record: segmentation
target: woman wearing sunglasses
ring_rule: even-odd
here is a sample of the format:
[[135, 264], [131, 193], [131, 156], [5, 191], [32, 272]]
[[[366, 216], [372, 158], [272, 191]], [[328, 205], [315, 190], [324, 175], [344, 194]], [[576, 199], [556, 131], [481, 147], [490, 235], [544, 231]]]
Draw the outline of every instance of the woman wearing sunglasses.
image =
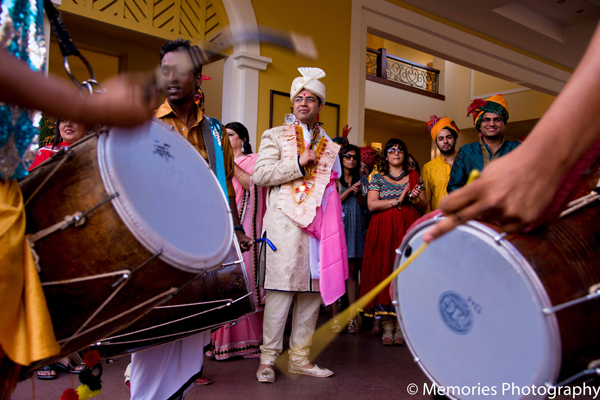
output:
[[[374, 175], [370, 182], [367, 198], [369, 210], [373, 213], [367, 234], [363, 259], [360, 297], [364, 296], [392, 272], [395, 259], [395, 251], [400, 245], [406, 232], [412, 223], [418, 219], [427, 208], [425, 192], [421, 189], [422, 181], [417, 170], [410, 170], [408, 154], [405, 144], [400, 139], [391, 139], [385, 145], [382, 156], [381, 173]], [[404, 342], [388, 290], [383, 290], [377, 296], [364, 310], [365, 317], [382, 317], [383, 334], [382, 341], [384, 345], [402, 345]], [[373, 333], [381, 332], [375, 324]]]
[[[358, 298], [358, 276], [362, 260], [366, 234], [366, 228], [363, 209], [367, 207], [366, 195], [368, 183], [366, 176], [360, 174], [361, 161], [359, 148], [354, 145], [347, 145], [340, 150], [340, 157], [342, 161], [342, 175], [337, 182], [344, 215], [343, 218], [346, 241], [349, 271], [349, 277], [346, 282], [347, 293], [349, 304], [353, 304]], [[348, 327], [348, 333], [357, 334], [361, 325], [356, 310], [352, 310]], [[333, 320], [331, 329], [335, 333], [341, 333], [342, 325], [335, 317], [338, 312], [338, 302], [333, 302], [332, 307]]]

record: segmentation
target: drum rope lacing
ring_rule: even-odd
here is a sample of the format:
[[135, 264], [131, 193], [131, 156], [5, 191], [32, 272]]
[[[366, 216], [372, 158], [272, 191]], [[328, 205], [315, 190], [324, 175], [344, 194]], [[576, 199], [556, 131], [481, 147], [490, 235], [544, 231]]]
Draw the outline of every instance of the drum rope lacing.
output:
[[72, 157], [71, 153], [67, 149], [65, 152], [66, 156], [61, 159], [53, 169], [44, 179], [40, 184], [27, 199], [24, 204], [26, 207], [29, 203], [38, 193], [49, 180], [58, 170], [62, 165]]
[[82, 212], [78, 211], [71, 215], [66, 216], [63, 220], [49, 227], [32, 234], [28, 235], [28, 239], [31, 245], [32, 244], [49, 235], [59, 230], [64, 230], [72, 225], [81, 226], [86, 222], [85, 217], [101, 206], [107, 203], [114, 198], [118, 197], [119, 193], [113, 193], [86, 211]]
[[[227, 299], [216, 301], [207, 302], [201, 303], [195, 303], [199, 305], [214, 303], [221, 301], [228, 301], [228, 303], [221, 306], [217, 307], [184, 317], [171, 321], [149, 327], [135, 331], [120, 335], [108, 337], [107, 340], [111, 340], [136, 334], [140, 333], [165, 326], [191, 318], [210, 312], [219, 310], [244, 299], [249, 296], [253, 294], [253, 292], [249, 292], [243, 296], [236, 299]], [[155, 307], [155, 309], [161, 308], [182, 307], [188, 305], [178, 305], [176, 306], [163, 306]], [[158, 338], [154, 337], [145, 340], [152, 340], [177, 335], [182, 333], [175, 333], [177, 334], [163, 336]], [[127, 342], [116, 342], [119, 343], [129, 343]], [[106, 344], [114, 344], [110, 342]]]
[[[72, 215], [67, 216], [61, 221], [49, 227], [39, 231], [34, 234], [30, 234], [26, 236], [37, 272], [41, 272], [40, 262], [40, 258], [35, 249], [35, 243], [40, 240], [60, 230], [64, 230], [74, 224], [76, 226], [82, 226], [86, 221], [86, 216], [104, 204], [116, 197], [118, 197], [118, 193], [113, 193], [85, 212], [77, 212]], [[39, 189], [43, 185], [40, 185]], [[32, 195], [30, 199], [34, 196]]]
[[[108, 304], [129, 281], [129, 278], [138, 270], [146, 265], [157, 257], [162, 253], [162, 249], [160, 249], [150, 257], [145, 260], [132, 270], [123, 270], [112, 273], [101, 274], [80, 278], [75, 278], [62, 281], [64, 284], [87, 280], [98, 279], [106, 276], [110, 276], [119, 274], [122, 276], [110, 286], [114, 288], [118, 286], [111, 294], [96, 310], [80, 327], [70, 338], [59, 340], [59, 344], [65, 342], [63, 346], [76, 337], [81, 336], [79, 334]], [[163, 296], [170, 296], [172, 291], [176, 292], [180, 290], [180, 288], [171, 288], [168, 291], [158, 295], [159, 298]], [[85, 331], [82, 335], [100, 327], [106, 323], [101, 323]], [[42, 286], [62, 283], [58, 281], [42, 284]], [[117, 318], [130, 312], [130, 311], [122, 313], [110, 319]], [[97, 205], [92, 210], [98, 207]], [[166, 298], [163, 302], [168, 300]]]
[[[176, 293], [180, 289], [176, 288], [173, 288], [161, 293], [156, 296], [137, 305], [113, 317], [86, 330], [81, 332], [82, 327], [75, 333], [71, 337], [57, 341], [63, 346], [64, 346], [69, 342], [77, 337], [82, 336], [100, 327], [110, 323], [121, 318], [126, 315], [146, 306], [147, 305], [157, 301], [162, 298], [171, 296]], [[101, 307], [103, 307], [107, 304], [108, 300], [106, 300]], [[119, 288], [125, 285], [128, 282], [124, 282]]]
[[[95, 343], [95, 346], [110, 345], [119, 345], [132, 344], [155, 340], [159, 340], [176, 336], [180, 339], [187, 336], [204, 331], [210, 330], [214, 328], [221, 327], [228, 322], [219, 323], [187, 331], [181, 332], [155, 337], [142, 339], [138, 339], [130, 341], [107, 342], [109, 341]], [[162, 345], [163, 344], [158, 344], [151, 347], [150, 348]], [[138, 332], [133, 332], [129, 334], [137, 333]], [[106, 339], [113, 339], [113, 337]]]
[[238, 324], [244, 320], [250, 317], [259, 312], [261, 311], [257, 310], [237, 320], [225, 327], [225, 329], [229, 329], [234, 326]]
[[224, 299], [211, 301], [192, 303], [181, 304], [177, 305], [174, 305], [160, 306], [154, 308], [156, 309], [177, 308], [184, 307], [202, 305], [220, 303], [228, 303], [223, 306], [228, 306], [234, 302], [234, 300], [230, 298], [226, 299]]
[[[74, 146], [78, 146], [92, 138], [97, 136], [97, 134], [91, 134], [80, 140], [75, 144], [59, 151], [49, 160], [55, 160], [61, 158], [60, 160], [50, 173], [49, 173], [39, 185], [27, 199], [24, 203], [26, 207], [29, 203], [38, 193], [43, 187], [60, 168], [66, 161], [70, 160], [74, 156], [70, 150]], [[50, 162], [51, 161], [47, 161], [43, 163]]]
[[563, 211], [558, 217], [561, 218], [572, 213], [573, 212], [590, 204], [594, 202], [600, 198], [600, 179], [594, 189], [588, 194], [572, 201], [567, 205], [568, 208]]
[[118, 271], [110, 272], [101, 274], [83, 277], [49, 282], [45, 282], [40, 285], [45, 286], [50, 286], [54, 285], [76, 283], [91, 280], [104, 278], [119, 275], [128, 277], [132, 272], [129, 270], [120, 270]]

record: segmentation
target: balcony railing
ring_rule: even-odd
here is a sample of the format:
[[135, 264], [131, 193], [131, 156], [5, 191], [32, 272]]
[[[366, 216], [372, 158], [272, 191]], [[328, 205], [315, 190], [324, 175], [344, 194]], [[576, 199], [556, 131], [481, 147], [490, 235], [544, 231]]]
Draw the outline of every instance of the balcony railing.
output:
[[382, 48], [378, 50], [367, 47], [366, 58], [366, 69], [367, 79], [373, 81], [424, 95], [438, 99], [444, 100], [445, 96], [439, 94], [439, 77], [440, 71], [438, 70], [387, 54], [386, 49]]

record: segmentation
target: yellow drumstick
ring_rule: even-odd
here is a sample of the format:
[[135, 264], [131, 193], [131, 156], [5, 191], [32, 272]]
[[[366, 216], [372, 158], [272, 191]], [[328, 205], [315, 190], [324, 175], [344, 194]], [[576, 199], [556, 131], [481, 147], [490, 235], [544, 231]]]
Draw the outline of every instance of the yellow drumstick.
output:
[[[369, 292], [335, 317], [344, 329], [350, 319], [354, 319], [358, 309], [363, 309], [383, 290], [391, 284], [391, 282], [427, 248], [428, 244], [424, 242], [404, 263], [395, 270], [385, 279]], [[316, 331], [313, 338], [313, 343], [310, 350], [310, 359], [313, 360], [331, 343], [336, 336], [330, 330], [330, 320], [328, 322], [320, 326]], [[283, 353], [278, 359], [276, 364], [280, 372], [287, 373], [287, 368], [288, 358], [287, 353]], [[479, 170], [473, 169], [470, 174], [466, 185], [468, 185], [480, 176]], [[295, 379], [299, 376], [295, 374], [289, 374], [291, 378]]]
[[[362, 309], [393, 281], [392, 280], [424, 251], [428, 244], [424, 242], [406, 261], [384, 280], [369, 292], [335, 317], [341, 322], [342, 328], [345, 328], [349, 319], [354, 318], [358, 309]], [[320, 326], [316, 331], [313, 338], [313, 343], [310, 350], [310, 359], [314, 360], [332, 341], [337, 336], [331, 333], [329, 322]], [[287, 353], [283, 353], [278, 359], [276, 364], [280, 372], [287, 372], [287, 364], [288, 360]], [[296, 378], [299, 376], [291, 373], [289, 377]]]
[[471, 183], [480, 176], [480, 171], [476, 169], [473, 169], [470, 173], [469, 177], [466, 184], [467, 185]]

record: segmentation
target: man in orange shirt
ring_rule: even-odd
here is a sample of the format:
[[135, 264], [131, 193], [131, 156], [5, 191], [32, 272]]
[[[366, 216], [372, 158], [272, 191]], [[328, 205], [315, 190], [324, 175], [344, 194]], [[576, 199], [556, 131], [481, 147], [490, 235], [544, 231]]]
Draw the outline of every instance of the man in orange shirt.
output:
[[[231, 180], [234, 175], [234, 165], [232, 148], [227, 134], [223, 135], [223, 127], [217, 119], [205, 116], [199, 105], [195, 103], [195, 95], [202, 81], [202, 65], [192, 65], [189, 52], [196, 50], [190, 46], [189, 41], [181, 39], [167, 43], [161, 50], [161, 82], [167, 98], [155, 113], [155, 117], [171, 126], [189, 141], [209, 163], [229, 201], [232, 216], [237, 239], [243, 252], [251, 247], [251, 239], [246, 236], [240, 221], [235, 200], [235, 193]], [[210, 341], [210, 330], [188, 338], [137, 353], [132, 356], [131, 373], [131, 400], [142, 400], [160, 398], [168, 398], [181, 399], [191, 388], [195, 379], [200, 384], [207, 384], [207, 380], [200, 378], [203, 362], [203, 349]]]

